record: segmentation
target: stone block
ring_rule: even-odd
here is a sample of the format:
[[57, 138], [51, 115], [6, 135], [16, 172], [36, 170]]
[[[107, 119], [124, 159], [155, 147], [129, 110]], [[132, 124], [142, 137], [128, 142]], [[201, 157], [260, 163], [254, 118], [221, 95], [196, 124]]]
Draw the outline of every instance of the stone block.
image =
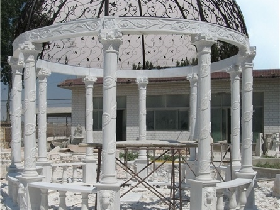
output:
[[272, 195], [276, 197], [280, 198], [280, 174], [277, 174], [275, 179], [274, 184]]

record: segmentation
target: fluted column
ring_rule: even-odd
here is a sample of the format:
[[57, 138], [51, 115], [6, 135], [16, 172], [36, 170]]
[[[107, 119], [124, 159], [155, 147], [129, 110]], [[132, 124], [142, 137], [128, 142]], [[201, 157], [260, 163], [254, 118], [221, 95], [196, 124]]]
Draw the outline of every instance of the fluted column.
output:
[[[196, 140], [194, 137], [196, 127], [197, 123], [196, 119], [197, 111], [197, 86], [198, 78], [197, 74], [192, 74], [187, 77], [190, 83], [190, 96], [189, 119], [189, 139], [190, 141], [194, 141]], [[189, 160], [195, 160], [196, 150], [196, 148], [190, 148], [190, 156]]]
[[234, 171], [235, 170], [239, 168], [236, 168], [241, 166], [240, 147], [240, 78], [241, 70], [239, 65], [237, 65], [228, 73], [230, 73], [231, 85], [231, 145], [232, 145], [231, 149], [232, 161], [232, 166], [234, 167]]
[[102, 119], [103, 141], [103, 148], [102, 159], [103, 161], [101, 175], [101, 183], [108, 184], [117, 183], [116, 174], [115, 154], [116, 152], [116, 75], [118, 59], [118, 55], [119, 47], [122, 42], [122, 34], [116, 30], [105, 29], [101, 30], [99, 39], [103, 46], [104, 58], [103, 84], [103, 114]]
[[[96, 82], [97, 78], [89, 75], [84, 78], [84, 80], [86, 91], [86, 142], [89, 143], [93, 143], [93, 94], [94, 82]], [[96, 160], [94, 157], [93, 151], [93, 147], [87, 147], [86, 152], [86, 157], [84, 161], [87, 164], [83, 166], [83, 182], [88, 183], [96, 183]]]
[[37, 177], [38, 175], [36, 168], [36, 77], [35, 60], [38, 53], [39, 52], [35, 50], [35, 46], [29, 42], [25, 42], [21, 47], [21, 52], [23, 55], [25, 60], [24, 83], [25, 89], [24, 123], [24, 131], [25, 129], [24, 136], [24, 171], [22, 175], [24, 177]]
[[199, 130], [198, 153], [198, 176], [196, 179], [200, 181], [207, 181], [212, 180], [210, 173], [210, 165], [211, 149], [210, 145], [211, 141], [211, 103], [210, 105], [211, 97], [211, 77], [210, 73], [211, 65], [211, 47], [214, 42], [211, 38], [208, 38], [202, 35], [194, 37], [194, 44], [196, 45], [198, 58], [198, 65], [199, 69], [198, 74], [198, 81], [199, 91], [198, 95], [200, 96], [197, 101], [197, 106], [200, 108], [197, 110], [199, 117], [200, 121]]
[[11, 164], [9, 170], [10, 172], [17, 170], [17, 169], [22, 167], [21, 158], [21, 142], [22, 138], [21, 135], [22, 131], [21, 126], [21, 121], [22, 107], [21, 103], [22, 83], [22, 73], [24, 62], [22, 57], [18, 59], [11, 57], [9, 57], [8, 61], [11, 66], [12, 70], [12, 83], [13, 85], [11, 97], [12, 103], [11, 126], [12, 130], [11, 151]]
[[[137, 78], [137, 81], [139, 93], [139, 141], [145, 141], [146, 139], [146, 99], [146, 95], [148, 80], [147, 78]], [[140, 150], [139, 153], [139, 159], [147, 159], [147, 155], [146, 150]]]
[[253, 173], [254, 171], [252, 168], [252, 144], [253, 138], [252, 127], [253, 107], [252, 103], [253, 95], [253, 72], [252, 74], [253, 66], [253, 60], [255, 56], [255, 48], [251, 48], [249, 53], [248, 53], [245, 61], [243, 65], [242, 78], [242, 153], [241, 168], [240, 173]]
[[46, 136], [47, 130], [47, 77], [51, 74], [50, 70], [49, 70], [45, 68], [40, 68], [42, 69], [38, 69], [37, 73], [38, 79], [38, 91], [39, 89], [38, 98], [38, 160], [37, 162], [39, 163], [48, 161], [47, 156], [47, 134]]

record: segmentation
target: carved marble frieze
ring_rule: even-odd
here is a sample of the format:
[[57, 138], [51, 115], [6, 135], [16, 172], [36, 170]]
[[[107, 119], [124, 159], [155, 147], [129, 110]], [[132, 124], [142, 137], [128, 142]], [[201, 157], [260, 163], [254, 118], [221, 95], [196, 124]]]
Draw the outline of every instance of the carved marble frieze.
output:
[[[21, 35], [13, 42], [14, 50], [17, 50], [21, 45], [27, 41], [38, 43], [54, 40], [77, 37], [88, 35], [97, 35], [104, 30], [113, 32], [116, 31], [127, 34], [141, 34], [145, 31], [145, 34], [188, 34], [200, 34], [220, 40], [228, 42], [237, 46], [247, 51], [250, 51], [249, 44], [249, 40], [247, 36], [228, 28], [218, 25], [199, 21], [171, 19], [172, 18], [156, 18], [122, 17], [105, 17], [101, 18], [77, 20], [65, 23], [60, 23], [26, 32]], [[111, 34], [106, 32], [107, 36]]]

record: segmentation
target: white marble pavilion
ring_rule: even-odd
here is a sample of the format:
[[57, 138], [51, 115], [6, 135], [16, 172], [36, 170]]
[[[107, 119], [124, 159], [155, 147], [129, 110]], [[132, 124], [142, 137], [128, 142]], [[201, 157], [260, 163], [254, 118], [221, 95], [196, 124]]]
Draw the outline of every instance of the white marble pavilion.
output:
[[[253, 112], [252, 101], [253, 79], [252, 75], [253, 61], [257, 50], [250, 44], [242, 14], [238, 6], [234, 0], [226, 1], [217, 1], [207, 6], [207, 1], [201, 0], [194, 6], [189, 6], [193, 1], [189, 0], [181, 1], [166, 1], [165, 4], [178, 10], [175, 14], [161, 8], [155, 11], [147, 1], [140, 1], [140, 13], [137, 8], [134, 14], [130, 13], [125, 15], [119, 5], [113, 5], [111, 1], [106, 1], [108, 8], [104, 10], [106, 15], [90, 18], [73, 20], [32, 30], [20, 35], [13, 43], [14, 51], [9, 60], [13, 73], [12, 108], [12, 160], [8, 176], [14, 177], [19, 180], [27, 194], [24, 209], [45, 209], [47, 204], [45, 200], [40, 197], [40, 192], [45, 193], [48, 188], [46, 184], [50, 179], [50, 164], [47, 158], [46, 137], [47, 81], [49, 74], [58, 73], [83, 77], [86, 89], [86, 143], [92, 143], [92, 122], [94, 84], [97, 78], [103, 78], [103, 118], [102, 126], [103, 134], [102, 145], [103, 143], [101, 181], [95, 184], [99, 203], [98, 209], [120, 210], [120, 202], [119, 193], [121, 184], [116, 177], [116, 165], [115, 161], [116, 145], [116, 78], [133, 78], [137, 81], [139, 89], [139, 141], [146, 141], [146, 88], [149, 78], [161, 78], [184, 77], [189, 80], [191, 86], [190, 111], [190, 140], [198, 140], [198, 176], [191, 181], [191, 210], [208, 209], [222, 209], [217, 190], [225, 188], [235, 188], [242, 184], [237, 180], [253, 180], [256, 174], [252, 167], [252, 116]], [[136, 70], [119, 68], [120, 54], [127, 43], [123, 41], [130, 35], [162, 35], [166, 36], [177, 35], [191, 37], [191, 44], [196, 47], [198, 66], [191, 66], [167, 68], [160, 70]], [[231, 92], [231, 139], [232, 165], [236, 173], [237, 181], [219, 184], [217, 180], [213, 180], [210, 174], [211, 110], [211, 72], [230, 72]], [[42, 43], [75, 38], [89, 36], [98, 37], [98, 45], [102, 46], [101, 65], [93, 67], [75, 66], [52, 62], [37, 58], [38, 53], [42, 51]], [[238, 54], [215, 63], [211, 63], [211, 46], [218, 41], [222, 41], [238, 47]], [[91, 172], [95, 170], [96, 161], [93, 156], [93, 149], [88, 146], [85, 159], [86, 169], [86, 182], [91, 182], [93, 178]], [[242, 197], [241, 202], [242, 209], [254, 209], [253, 189], [248, 193], [241, 193]], [[22, 107], [24, 120], [24, 166], [20, 158], [21, 138], [21, 111]], [[36, 156], [36, 100], [38, 100], [39, 117], [38, 122], [38, 160]], [[22, 81], [25, 85], [24, 92], [25, 98], [21, 99]], [[43, 173], [39, 175], [35, 168], [39, 166], [43, 168]], [[28, 187], [34, 183], [42, 182], [41, 187]], [[240, 100], [242, 96], [242, 111], [240, 119]], [[144, 149], [140, 153], [140, 158], [146, 155]], [[240, 133], [240, 124], [242, 120], [242, 137]], [[242, 74], [242, 85], [240, 88], [240, 74]], [[128, 2], [124, 1], [127, 7], [131, 6]], [[21, 80], [24, 68], [24, 81]], [[96, 7], [103, 7], [99, 3]], [[113, 14], [113, 7], [117, 12]], [[237, 209], [235, 205], [230, 209]], [[133, 1], [135, 7], [139, 6]], [[153, 15], [148, 13], [153, 10]], [[193, 16], [188, 15], [193, 11]], [[38, 87], [35, 86], [38, 79]]]

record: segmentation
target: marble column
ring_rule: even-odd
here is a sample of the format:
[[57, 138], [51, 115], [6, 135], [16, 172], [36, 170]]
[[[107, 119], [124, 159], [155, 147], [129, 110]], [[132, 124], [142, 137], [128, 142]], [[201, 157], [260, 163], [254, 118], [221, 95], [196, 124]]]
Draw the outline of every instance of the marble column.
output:
[[[97, 196], [98, 203], [97, 204], [97, 210], [106, 209], [111, 209], [120, 210], [120, 184], [117, 180], [116, 175], [116, 159], [115, 161], [116, 151], [116, 82], [117, 78], [116, 77], [118, 60], [118, 56], [119, 48], [122, 43], [122, 34], [116, 29], [101, 29], [99, 36], [99, 40], [103, 46], [104, 59], [103, 74], [103, 112], [102, 121], [103, 139], [103, 143], [102, 160], [103, 160], [101, 172], [101, 178], [100, 182], [95, 185], [98, 191]], [[112, 28], [112, 25], [108, 26], [106, 25], [111, 23], [104, 22], [104, 27]]]
[[9, 172], [13, 173], [14, 172], [18, 172], [20, 171], [18, 170], [22, 168], [21, 155], [21, 143], [22, 139], [21, 132], [22, 134], [21, 123], [22, 105], [21, 105], [22, 83], [22, 72], [24, 63], [23, 58], [15, 59], [17, 58], [9, 57], [8, 61], [11, 66], [12, 70], [12, 83], [13, 85], [11, 97], [12, 103], [11, 126], [12, 130], [11, 151], [11, 164], [9, 168]]
[[42, 167], [43, 168], [42, 173], [41, 175], [45, 176], [44, 181], [50, 182], [52, 174], [52, 170], [51, 163], [48, 161], [47, 156], [47, 81], [48, 75], [49, 77], [51, 73], [49, 69], [45, 68], [39, 68], [41, 69], [37, 69], [38, 85], [38, 156], [37, 165]]
[[[198, 166], [197, 173], [198, 175], [195, 180], [189, 180], [191, 185], [191, 189], [190, 210], [215, 209], [216, 197], [215, 187], [217, 181], [212, 179], [210, 172], [211, 145], [211, 116], [210, 118], [211, 110], [211, 77], [210, 73], [211, 65], [211, 47], [214, 41], [211, 37], [207, 37], [200, 35], [193, 36], [192, 40], [197, 49], [198, 63], [198, 79], [197, 118], [199, 119], [198, 130]], [[208, 196], [212, 198], [209, 201], [205, 195], [210, 195]]]
[[232, 173], [231, 177], [228, 177], [228, 179], [234, 178], [234, 171], [239, 170], [241, 165], [240, 148], [240, 82], [241, 66], [237, 65], [228, 73], [230, 73], [231, 85], [231, 147], [232, 167]]
[[255, 48], [251, 48], [250, 51], [249, 55], [247, 55], [246, 59], [243, 65], [242, 78], [242, 151], [241, 168], [240, 173], [253, 173], [254, 171], [252, 167], [252, 147], [253, 135], [252, 128], [253, 106], [252, 104], [253, 100], [253, 60], [255, 56]]
[[256, 174], [252, 167], [252, 144], [253, 138], [252, 127], [253, 107], [252, 103], [253, 95], [253, 60], [256, 54], [256, 48], [251, 46], [248, 52], [244, 53], [244, 57], [245, 61], [242, 65], [242, 133], [241, 164], [241, 169], [235, 174], [239, 178], [243, 178], [252, 179], [253, 181], [250, 187], [250, 191], [247, 192], [247, 202], [244, 209], [256, 209], [255, 203], [254, 188], [254, 182]]
[[38, 162], [47, 162], [47, 138], [46, 134], [47, 130], [47, 77], [50, 75], [50, 71], [47, 69], [40, 68], [42, 69], [38, 69], [37, 73], [38, 79], [38, 91], [39, 89], [38, 98]]
[[[84, 78], [84, 80], [86, 91], [86, 143], [93, 143], [93, 92], [94, 82], [96, 82], [97, 78], [89, 75]], [[84, 162], [87, 164], [83, 166], [83, 182], [88, 183], [96, 183], [96, 164], [97, 160], [94, 157], [93, 151], [93, 147], [87, 147], [86, 152], [86, 156]]]
[[36, 57], [39, 52], [35, 47], [33, 43], [26, 41], [21, 45], [20, 50], [21, 50], [20, 55], [24, 57], [25, 62], [24, 79], [25, 92], [24, 111], [24, 170], [21, 176], [17, 177], [23, 185], [23, 188], [26, 194], [25, 204], [27, 207], [27, 209], [39, 209], [40, 207], [41, 196], [40, 195], [40, 189], [34, 188], [29, 188], [28, 184], [32, 182], [41, 181], [43, 177], [38, 175], [36, 168], [36, 156], [37, 152], [36, 145], [36, 76], [35, 61]]
[[[136, 83], [137, 81], [138, 86], [139, 96], [139, 141], [146, 141], [146, 96], [148, 80], [147, 78], [137, 78]], [[148, 175], [147, 170], [143, 170], [142, 172], [139, 172], [145, 167], [146, 167], [148, 162], [147, 161], [147, 150], [142, 149], [140, 150], [139, 151], [139, 155], [137, 159], [135, 161], [137, 169], [138, 170], [136, 171], [141, 173], [138, 174], [141, 178], [144, 178]]]
[[[190, 98], [189, 117], [189, 140], [191, 141], [195, 141], [198, 140], [194, 138], [195, 130], [197, 123], [196, 119], [197, 111], [197, 86], [198, 78], [197, 74], [191, 74], [186, 78], [189, 80], [190, 84]], [[189, 160], [193, 161], [196, 157], [196, 148], [190, 148], [190, 156]]]
[[211, 47], [214, 43], [213, 39], [202, 36], [198, 36], [194, 41], [195, 46], [196, 44], [198, 59], [198, 66], [199, 68], [198, 75], [199, 97], [197, 101], [197, 106], [200, 108], [197, 110], [199, 117], [199, 129], [198, 152], [198, 177], [195, 179], [202, 181], [207, 181], [212, 180], [210, 173], [210, 169], [211, 147], [210, 148], [211, 140], [211, 81], [211, 76], [210, 71], [211, 67]]
[[[195, 133], [198, 129], [196, 129], [197, 123], [197, 95], [198, 91], [197, 89], [198, 77], [196, 73], [193, 73], [187, 76], [187, 80], [189, 80], [190, 84], [190, 92], [189, 96], [190, 100], [189, 113], [189, 141], [195, 141], [199, 140], [194, 137]], [[185, 160], [188, 162], [185, 164], [185, 173], [187, 178], [186, 180], [186, 184], [189, 185], [189, 180], [193, 180], [196, 178], [195, 175], [197, 172], [197, 165], [196, 156], [197, 148], [193, 147], [191, 148], [190, 149], [190, 155], [188, 160]]]
[[24, 81], [25, 90], [24, 111], [24, 167], [24, 171], [22, 175], [24, 177], [37, 177], [38, 175], [36, 168], [36, 152], [37, 154], [36, 145], [36, 77], [35, 60], [38, 53], [39, 52], [35, 50], [35, 46], [29, 42], [25, 42], [21, 48], [21, 52], [23, 55], [25, 60]]
[[[146, 78], [137, 78], [137, 81], [139, 93], [139, 141], [145, 141], [146, 139], [146, 100], [146, 94], [147, 90], [146, 90], [148, 82], [148, 79]], [[144, 159], [148, 158], [145, 156], [147, 155], [146, 150], [140, 150], [139, 158], [141, 159], [145, 158]]]

